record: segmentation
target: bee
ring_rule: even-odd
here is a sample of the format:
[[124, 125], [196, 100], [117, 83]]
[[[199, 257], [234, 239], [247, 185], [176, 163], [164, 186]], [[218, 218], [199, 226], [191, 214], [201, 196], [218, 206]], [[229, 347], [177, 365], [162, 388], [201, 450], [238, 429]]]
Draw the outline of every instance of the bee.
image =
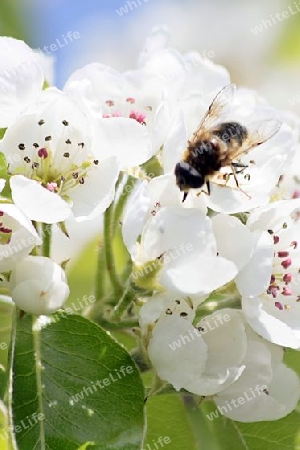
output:
[[214, 176], [219, 174], [221, 168], [226, 167], [230, 167], [231, 171], [229, 175], [233, 175], [237, 188], [249, 197], [239, 186], [238, 180], [236, 174], [244, 171], [248, 166], [240, 162], [240, 158], [246, 154], [252, 149], [265, 142], [277, 133], [280, 128], [282, 123], [276, 119], [265, 119], [258, 122], [253, 122], [246, 126], [234, 121], [224, 121], [228, 115], [230, 107], [235, 91], [235, 84], [229, 84], [219, 91], [210, 105], [200, 124], [190, 140], [180, 162], [177, 163], [174, 171], [176, 179], [176, 183], [180, 190], [184, 192], [183, 201], [184, 202], [190, 189], [200, 189], [205, 183], [207, 187], [207, 192], [202, 190], [209, 196], [211, 191], [210, 186], [210, 181]]

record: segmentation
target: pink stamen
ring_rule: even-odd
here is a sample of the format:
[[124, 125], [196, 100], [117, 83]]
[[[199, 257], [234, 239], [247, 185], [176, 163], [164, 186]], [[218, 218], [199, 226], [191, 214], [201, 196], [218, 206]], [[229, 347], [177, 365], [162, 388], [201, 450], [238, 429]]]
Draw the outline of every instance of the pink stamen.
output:
[[53, 182], [51, 183], [47, 183], [46, 187], [49, 191], [54, 192], [57, 187], [57, 183]]
[[105, 103], [110, 107], [114, 106], [114, 101], [110, 100], [107, 100]]
[[144, 113], [140, 113], [137, 111], [132, 110], [129, 115], [129, 118], [135, 119], [138, 122], [142, 124], [145, 123], [146, 115]]
[[40, 149], [39, 149], [37, 153], [39, 154], [37, 155], [41, 158], [45, 158], [44, 159], [48, 157], [48, 152], [46, 148], [42, 148]]
[[112, 116], [108, 114], [103, 114], [102, 117], [105, 118], [109, 118]]
[[281, 264], [286, 270], [290, 265], [291, 267], [292, 262], [293, 261], [289, 258], [281, 262]]
[[283, 257], [284, 258], [289, 256], [289, 252], [287, 251], [280, 251], [277, 253], [278, 257], [282, 258], [280, 257]]
[[126, 100], [126, 102], [133, 104], [135, 103], [135, 99], [131, 97], [128, 97]]
[[275, 279], [275, 275], [272, 274], [271, 276], [270, 283], [271, 284], [275, 283], [276, 277]]
[[298, 242], [296, 241], [292, 241], [290, 245], [291, 245], [291, 248], [292, 246], [295, 250], [298, 246]]
[[0, 227], [0, 232], [5, 233], [3, 234], [8, 234], [12, 232], [12, 229], [11, 229], [4, 227]]
[[280, 240], [279, 236], [273, 236], [274, 245], [275, 243], [276, 245], [279, 241]]
[[291, 282], [292, 280], [292, 274], [290, 273], [286, 273], [283, 278], [283, 281], [287, 284]]
[[300, 191], [296, 190], [295, 190], [292, 196], [292, 199], [296, 199], [300, 197]]
[[282, 293], [284, 296], [288, 296], [292, 295], [292, 290], [289, 288], [284, 287]]
[[3, 216], [4, 214], [4, 212], [2, 211], [0, 211], [0, 216]]
[[275, 306], [280, 310], [283, 310], [283, 305], [279, 302], [275, 302]]
[[276, 298], [278, 294], [277, 291], [277, 287], [271, 286], [270, 285], [267, 291], [267, 293], [272, 295], [273, 298]]

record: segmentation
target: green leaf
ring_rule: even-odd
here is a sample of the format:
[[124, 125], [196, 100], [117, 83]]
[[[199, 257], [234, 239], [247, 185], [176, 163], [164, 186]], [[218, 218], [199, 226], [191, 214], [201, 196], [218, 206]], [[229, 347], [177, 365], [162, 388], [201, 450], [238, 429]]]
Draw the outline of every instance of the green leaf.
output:
[[[210, 422], [211, 429], [217, 437], [220, 443], [220, 449], [225, 450], [300, 450], [300, 414], [295, 411], [286, 417], [278, 421], [266, 422], [242, 423], [228, 419], [223, 416], [216, 418]], [[203, 411], [207, 415], [216, 409], [215, 403], [210, 402], [205, 402], [203, 406]]]
[[11, 333], [12, 313], [14, 308], [14, 304], [12, 302], [1, 299], [0, 304], [0, 365], [6, 367], [7, 363], [8, 353], [10, 343]]
[[[168, 443], [164, 443], [163, 450], [195, 450], [199, 448], [196, 445], [196, 440], [193, 434], [192, 428], [184, 405], [179, 395], [173, 394], [167, 395], [160, 395], [152, 397], [147, 401], [147, 421], [148, 427], [146, 439], [142, 448], [146, 450], [161, 448], [161, 444], [157, 443], [159, 438], [167, 438], [171, 441]], [[154, 446], [156, 442], [157, 447]]]
[[89, 448], [97, 450], [140, 450], [143, 431], [143, 416], [144, 390], [139, 373], [128, 353], [97, 325], [80, 316], [70, 315], [40, 329], [30, 316], [25, 316], [18, 324], [14, 362], [13, 411], [15, 424], [21, 427], [16, 437], [20, 449], [55, 449], [74, 450], [80, 448]]

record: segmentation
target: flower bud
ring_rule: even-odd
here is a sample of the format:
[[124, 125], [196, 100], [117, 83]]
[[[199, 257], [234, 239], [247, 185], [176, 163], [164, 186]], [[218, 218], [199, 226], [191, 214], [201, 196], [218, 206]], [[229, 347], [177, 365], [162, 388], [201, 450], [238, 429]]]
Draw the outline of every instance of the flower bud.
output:
[[12, 272], [10, 280], [10, 287], [12, 299], [18, 307], [28, 313], [36, 315], [45, 315], [50, 314], [62, 307], [69, 294], [69, 289], [64, 271], [57, 263], [53, 262], [50, 258], [38, 256], [28, 256], [20, 263], [17, 266]]

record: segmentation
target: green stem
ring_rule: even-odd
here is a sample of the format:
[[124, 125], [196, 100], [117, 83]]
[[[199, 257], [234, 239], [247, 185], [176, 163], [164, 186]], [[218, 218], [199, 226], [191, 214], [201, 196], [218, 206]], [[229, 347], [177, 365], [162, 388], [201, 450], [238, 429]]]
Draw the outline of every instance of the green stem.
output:
[[51, 225], [42, 223], [42, 237], [43, 241], [42, 246], [42, 255], [46, 257], [50, 257], [51, 247], [51, 240], [52, 230]]
[[133, 287], [129, 284], [127, 288], [119, 302], [115, 307], [112, 312], [109, 319], [113, 322], [117, 322], [121, 321], [121, 319], [124, 313], [129, 307], [134, 299], [135, 299], [136, 293], [132, 288]]
[[97, 301], [103, 299], [104, 295], [105, 287], [105, 265], [106, 261], [105, 246], [105, 242], [103, 242], [99, 244], [98, 254], [97, 265], [96, 279], [95, 292], [95, 296]]
[[129, 175], [123, 188], [115, 207], [114, 214], [114, 228], [118, 225], [128, 199], [134, 188], [137, 181], [137, 179]]
[[122, 292], [122, 288], [117, 274], [116, 269], [113, 252], [113, 235], [112, 231], [113, 225], [113, 202], [107, 209], [104, 214], [104, 241], [105, 255], [106, 267], [113, 289], [117, 292]]

